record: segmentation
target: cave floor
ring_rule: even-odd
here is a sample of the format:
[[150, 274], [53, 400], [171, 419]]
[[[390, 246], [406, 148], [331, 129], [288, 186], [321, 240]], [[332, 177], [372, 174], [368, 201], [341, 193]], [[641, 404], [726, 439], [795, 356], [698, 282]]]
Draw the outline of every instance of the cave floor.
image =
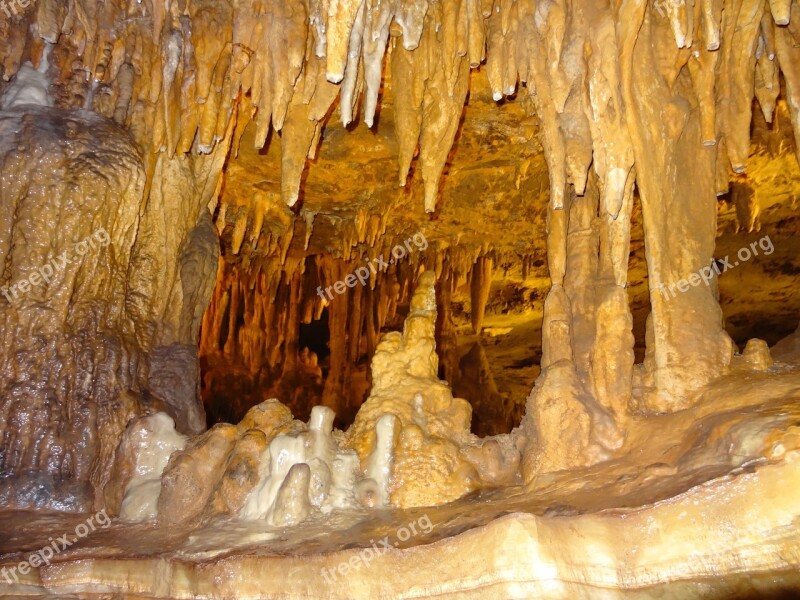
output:
[[[308, 589], [297, 597], [357, 597], [370, 588], [370, 577], [340, 578], [346, 590], [332, 589], [320, 570], [387, 539], [389, 546], [374, 561], [388, 569], [420, 553], [449, 553], [448, 549], [469, 542], [476, 557], [483, 555], [489, 581], [467, 575], [466, 565], [444, 563], [441, 579], [426, 580], [423, 566], [412, 565], [420, 583], [416, 592], [401, 582], [378, 584], [377, 597], [414, 597], [423, 588], [428, 596], [436, 589], [466, 597], [487, 585], [503, 590], [500, 597], [525, 597], [535, 588], [547, 597], [548, 586], [617, 586], [619, 577], [632, 594], [653, 585], [681, 582], [681, 593], [692, 597], [703, 574], [716, 573], [715, 585], [738, 586], [743, 572], [753, 584], [763, 574], [767, 581], [800, 585], [800, 531], [797, 500], [800, 483], [800, 367], [778, 363], [766, 372], [734, 371], [700, 393], [694, 408], [667, 415], [633, 418], [621, 457], [591, 467], [539, 477], [532, 490], [516, 487], [481, 491], [444, 506], [405, 510], [339, 512], [286, 529], [269, 528], [265, 523], [221, 520], [196, 528], [165, 528], [113, 521], [109, 528], [99, 528], [56, 555], [49, 566], [38, 567], [11, 586], [0, 580], [0, 588], [24, 596], [75, 593], [85, 596], [105, 590], [156, 597], [226, 596], [221, 590], [235, 590], [236, 597], [269, 597], [269, 578], [291, 568], [301, 575]], [[0, 511], [0, 566], [10, 567], [86, 520], [86, 516]], [[606, 573], [591, 563], [591, 548], [623, 541], [618, 550], [620, 564]], [[518, 582], [524, 594], [515, 596], [508, 580], [525, 563], [528, 582]], [[252, 568], [261, 586], [255, 596], [245, 592]], [[401, 542], [397, 533], [413, 522], [420, 528]], [[582, 573], [571, 585], [564, 567]], [[767, 493], [770, 501], [754, 505], [751, 499]], [[648, 560], [662, 561], [661, 566], [646, 567]], [[526, 559], [516, 564], [509, 553]], [[580, 556], [587, 553], [587, 562], [581, 567]], [[499, 569], [497, 560], [512, 562]]]

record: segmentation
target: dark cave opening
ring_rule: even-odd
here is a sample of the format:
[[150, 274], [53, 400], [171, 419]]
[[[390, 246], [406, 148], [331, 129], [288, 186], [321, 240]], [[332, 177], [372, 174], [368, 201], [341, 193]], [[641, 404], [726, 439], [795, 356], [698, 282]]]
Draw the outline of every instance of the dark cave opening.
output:
[[[327, 308], [323, 309], [319, 319], [313, 320], [309, 323], [300, 323], [299, 328], [299, 340], [298, 345], [302, 353], [304, 350], [316, 354], [319, 365], [327, 365], [327, 361], [330, 355], [330, 340], [329, 313]], [[327, 374], [327, 367], [323, 367], [323, 374]]]

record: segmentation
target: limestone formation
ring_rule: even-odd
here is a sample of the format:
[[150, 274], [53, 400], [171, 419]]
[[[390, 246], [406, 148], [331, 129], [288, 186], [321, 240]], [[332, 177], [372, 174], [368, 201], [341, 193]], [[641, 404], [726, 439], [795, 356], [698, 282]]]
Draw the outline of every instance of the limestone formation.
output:
[[[800, 235], [800, 2], [794, 0], [231, 0], [96, 2], [83, 0], [4, 0], [0, 10], [0, 596], [72, 596], [373, 598], [378, 597], [778, 597], [800, 588], [798, 489], [800, 366]], [[56, 548], [61, 530], [71, 542]], [[101, 513], [115, 522], [97, 527]]]
[[125, 432], [116, 454], [116, 471], [107, 491], [107, 499], [114, 491], [113, 486], [121, 488], [123, 493], [121, 503], [109, 507], [116, 513], [118, 509], [120, 519], [135, 521], [153, 519], [157, 516], [157, 505], [162, 489], [162, 476], [173, 453], [185, 449], [186, 438], [174, 430], [174, 423], [168, 415], [159, 412], [133, 422]]
[[473, 467], [460, 453], [460, 449], [472, 442], [469, 427], [471, 412], [468, 402], [453, 397], [451, 391], [437, 376], [438, 358], [435, 352], [434, 328], [436, 319], [435, 276], [431, 271], [420, 275], [419, 283], [411, 302], [411, 312], [406, 320], [403, 333], [395, 332], [387, 334], [377, 347], [372, 366], [373, 384], [371, 394], [360, 410], [353, 425], [347, 432], [349, 443], [357, 452], [370, 477], [377, 481], [377, 506], [384, 505], [384, 476], [372, 473], [385, 473], [389, 469], [388, 493], [392, 505], [403, 507], [425, 506], [453, 500], [479, 487], [479, 481]]
[[334, 412], [326, 406], [313, 407], [308, 425], [292, 420], [290, 412], [273, 398], [252, 408], [237, 426], [220, 424], [190, 440], [184, 449], [184, 439], [172, 429], [172, 420], [161, 412], [133, 425], [122, 445], [117, 454], [133, 467], [121, 470], [112, 485], [125, 489], [119, 516], [127, 520], [158, 520], [161, 526], [177, 525], [224, 515], [247, 520], [263, 519], [273, 526], [292, 526], [302, 522], [315, 510], [324, 514], [361, 505], [375, 508], [431, 506], [456, 499], [486, 484], [496, 485], [513, 481], [519, 458], [514, 448], [500, 455], [502, 441], [479, 442], [469, 432], [470, 408], [464, 400], [455, 398], [437, 377], [434, 332], [436, 318], [435, 275], [427, 271], [420, 276], [403, 334], [388, 334], [378, 346], [373, 367], [374, 389], [347, 435], [333, 431]]

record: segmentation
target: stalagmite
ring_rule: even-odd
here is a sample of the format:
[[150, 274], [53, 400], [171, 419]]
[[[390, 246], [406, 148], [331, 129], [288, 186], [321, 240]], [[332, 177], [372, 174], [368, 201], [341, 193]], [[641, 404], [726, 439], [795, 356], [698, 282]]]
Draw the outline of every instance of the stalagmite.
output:
[[[126, 520], [149, 520], [156, 518], [158, 497], [161, 491], [161, 477], [173, 453], [184, 449], [187, 438], [174, 430], [174, 421], [165, 413], [157, 413], [132, 424], [126, 431], [117, 456], [118, 466], [118, 476], [127, 482], [119, 511], [120, 518]], [[127, 472], [127, 477], [121, 473], [123, 469]]]
[[222, 478], [228, 458], [234, 447], [238, 433], [235, 426], [228, 424], [220, 424], [197, 437], [183, 450], [173, 454], [161, 477], [161, 492], [158, 497], [158, 521], [166, 526], [190, 522], [202, 514], [213, 493], [216, 482]]
[[[469, 433], [470, 407], [466, 401], [452, 397], [450, 389], [438, 379], [434, 337], [436, 314], [434, 273], [426, 272], [421, 275], [411, 303], [411, 311], [404, 325], [404, 333], [392, 332], [384, 336], [376, 351], [372, 364], [373, 384], [370, 396], [360, 409], [353, 425], [347, 432], [349, 443], [358, 453], [364, 465], [370, 465], [373, 472], [381, 472], [393, 452], [393, 467], [389, 490], [391, 505], [403, 507], [423, 506], [446, 499], [455, 499], [480, 486], [480, 481], [471, 464], [462, 457], [460, 448], [465, 448], [473, 442]], [[365, 484], [361, 489], [362, 495], [381, 497], [380, 480], [370, 487]], [[380, 439], [376, 439], [376, 428], [380, 426]]]
[[311, 470], [308, 464], [300, 463], [293, 465], [290, 469], [277, 493], [275, 501], [275, 507], [270, 517], [270, 524], [277, 526], [292, 526], [301, 522], [309, 515], [311, 508], [309, 497], [309, 487], [311, 480]]
[[399, 423], [397, 417], [391, 414], [385, 414], [378, 419], [375, 428], [376, 439], [374, 448], [366, 461], [365, 474], [375, 485], [375, 497], [371, 505], [375, 507], [386, 507], [390, 505], [390, 493], [391, 471], [393, 466], [396, 440], [399, 436]]

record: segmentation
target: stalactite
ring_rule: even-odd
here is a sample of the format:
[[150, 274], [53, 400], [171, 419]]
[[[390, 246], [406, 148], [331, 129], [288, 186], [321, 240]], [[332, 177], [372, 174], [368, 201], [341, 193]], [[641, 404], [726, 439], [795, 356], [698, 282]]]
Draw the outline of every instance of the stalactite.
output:
[[[301, 95], [294, 95], [288, 109], [286, 121], [281, 142], [282, 157], [281, 190], [282, 199], [289, 206], [294, 206], [299, 196], [301, 180], [309, 155], [313, 153], [313, 144], [321, 126], [319, 121], [324, 118], [338, 93], [338, 88], [325, 81], [322, 69], [318, 70], [313, 94], [308, 104], [304, 103]], [[319, 60], [311, 57], [311, 61]]]
[[744, 0], [740, 2], [729, 1], [725, 4], [730, 8], [723, 12], [725, 30], [720, 51], [724, 57], [722, 65], [723, 73], [721, 94], [723, 111], [721, 129], [725, 132], [728, 155], [734, 172], [742, 172], [749, 152], [750, 138], [751, 106], [754, 95], [754, 81], [753, 74], [756, 61], [755, 54], [762, 15], [764, 10], [764, 2], [760, 0]]
[[422, 124], [422, 111], [424, 84], [421, 77], [416, 76], [415, 64], [422, 59], [419, 54], [407, 50], [395, 41], [391, 56], [391, 74], [395, 97], [394, 109], [396, 122], [404, 124], [397, 128], [397, 135], [399, 151], [399, 186], [406, 186], [409, 171], [419, 140]]
[[769, 0], [769, 7], [776, 24], [780, 26], [785, 26], [789, 24], [792, 1], [790, 0]]
[[[365, 84], [364, 120], [373, 127], [387, 43], [392, 45], [391, 66], [399, 140], [400, 183], [405, 184], [410, 164], [419, 145], [426, 211], [434, 210], [442, 170], [454, 137], [466, 93], [468, 67], [477, 67], [484, 59], [495, 98], [515, 93], [517, 79], [527, 82], [543, 126], [553, 206], [561, 209], [567, 182], [581, 195], [590, 159], [604, 181], [604, 203], [612, 216], [618, 212], [632, 157], [620, 119], [624, 112], [618, 92], [613, 29], [629, 26], [595, 6], [554, 2], [457, 0], [445, 4], [423, 0], [313, 0], [250, 7], [240, 2], [224, 6], [206, 2], [193, 3], [182, 16], [176, 8], [148, 2], [127, 11], [113, 7], [104, 8], [103, 22], [119, 24], [119, 39], [96, 26], [96, 11], [72, 0], [64, 5], [43, 1], [29, 18], [37, 24], [38, 37], [63, 48], [61, 71], [73, 73], [68, 102], [81, 105], [92, 98], [96, 84], [113, 91], [113, 109], [95, 100], [95, 108], [128, 125], [141, 146], [171, 153], [209, 152], [222, 139], [231, 119], [236, 121], [233, 146], [237, 147], [248, 121], [255, 119], [255, 145], [262, 148], [271, 127], [281, 131], [289, 119], [281, 196], [290, 207], [297, 201], [305, 156], [314, 156], [324, 119], [340, 90], [342, 120], [351, 121], [362, 80]], [[746, 154], [749, 104], [755, 93], [769, 116], [776, 91], [777, 69], [772, 57], [776, 25], [782, 37], [793, 26], [788, 0], [703, 0], [697, 3], [665, 2], [663, 18], [654, 8], [648, 9], [650, 26], [671, 31], [677, 46], [686, 50], [670, 68], [674, 77], [687, 60], [702, 114], [703, 142], [711, 144], [723, 130], [732, 166], [740, 171]], [[26, 44], [24, 28], [13, 28], [2, 57], [6, 77], [12, 77], [33, 45]], [[789, 81], [794, 61], [782, 61]], [[586, 82], [583, 65], [589, 63], [591, 80]], [[753, 72], [759, 87], [753, 90]]]
[[367, 24], [363, 43], [364, 47], [363, 55], [366, 87], [364, 105], [364, 120], [369, 128], [373, 126], [383, 74], [383, 61], [389, 35], [390, 23], [393, 17], [394, 2], [387, 0], [366, 0]]
[[287, 306], [288, 310], [285, 326], [286, 338], [283, 356], [283, 369], [282, 374], [285, 378], [290, 375], [295, 371], [297, 367], [299, 348], [299, 328], [301, 304], [301, 298], [303, 279], [301, 269], [296, 269], [292, 275], [289, 283], [290, 289]]
[[327, 62], [326, 79], [332, 83], [342, 82], [347, 64], [347, 54], [349, 45], [350, 33], [358, 11], [363, 4], [363, 0], [328, 0], [327, 5], [327, 24], [326, 31], [327, 49], [326, 47]]
[[[344, 408], [345, 380], [347, 369], [347, 345], [348, 297], [336, 294], [328, 307], [329, 315], [330, 347], [330, 365], [328, 377], [325, 382], [322, 399], [322, 404], [331, 408], [338, 413]], [[323, 259], [320, 265], [323, 273], [323, 278], [327, 285], [343, 281], [346, 274], [342, 261]]]
[[484, 59], [485, 41], [485, 20], [481, 12], [481, 4], [480, 0], [463, 0], [466, 6], [466, 10], [468, 31], [468, 59], [471, 68], [477, 68]]
[[458, 343], [455, 325], [453, 321], [452, 310], [453, 276], [451, 271], [446, 274], [437, 275], [436, 290], [437, 312], [436, 337], [439, 343], [437, 348], [439, 355], [442, 359], [440, 363], [444, 379], [454, 388], [459, 369], [459, 360]]
[[[762, 37], [760, 44], [761, 49], [760, 56], [758, 56], [755, 74], [755, 95], [758, 100], [764, 118], [767, 123], [772, 123], [777, 101], [780, 91], [780, 83], [779, 70], [774, 53], [774, 48], [771, 49], [771, 54]], [[771, 22], [768, 26], [771, 28]]]
[[[561, 53], [561, 44], [564, 34], [564, 7], [559, 3], [554, 2], [535, 9], [540, 13], [535, 19], [532, 3], [528, 4], [529, 8], [521, 14], [521, 18], [531, 21], [535, 21], [536, 25], [526, 30], [530, 33], [530, 51], [528, 55], [528, 74], [529, 89], [536, 108], [536, 113], [541, 117], [543, 132], [542, 141], [545, 151], [550, 181], [550, 200], [553, 208], [560, 211], [564, 206], [564, 196], [566, 188], [566, 153], [563, 135], [558, 126], [558, 100], [555, 95], [557, 82], [554, 78], [561, 78], [554, 66], [559, 64]], [[546, 60], [540, 60], [544, 56]]]
[[403, 47], [407, 50], [414, 50], [418, 47], [423, 32], [424, 24], [424, 20], [429, 9], [429, 4], [428, 0], [398, 0], [398, 7], [395, 18], [402, 29], [403, 35]]
[[[592, 125], [592, 141], [583, 145], [594, 148], [595, 168], [603, 183], [601, 204], [604, 210], [616, 220], [621, 210], [625, 191], [634, 161], [633, 150], [624, 120], [623, 102], [620, 91], [616, 41], [612, 19], [607, 11], [600, 15], [592, 15], [588, 17], [595, 26], [591, 30], [591, 41], [588, 47], [588, 70], [589, 120]], [[576, 186], [576, 192], [581, 193], [580, 187]]]
[[716, 123], [717, 113], [715, 91], [715, 73], [720, 53], [708, 51], [693, 51], [689, 59], [688, 66], [700, 107], [702, 142], [705, 146], [714, 146], [717, 142]]
[[[423, 35], [418, 52], [428, 53], [428, 70], [422, 109], [422, 123], [420, 139], [420, 160], [425, 192], [424, 206], [426, 212], [433, 212], [435, 208], [440, 178], [456, 135], [468, 88], [468, 65], [466, 60], [457, 56], [451, 58], [442, 55], [442, 46], [437, 37], [435, 27], [429, 25]], [[444, 71], [437, 68], [438, 63], [451, 60], [455, 61], [456, 82], [451, 91]]]
[[800, 160], [800, 49], [795, 40], [800, 39], [800, 7], [795, 1], [792, 5], [792, 17], [788, 26], [775, 28], [775, 44], [777, 57], [786, 83], [786, 95], [795, 137], [795, 147], [799, 162]]
[[490, 257], [479, 257], [473, 268], [471, 276], [470, 296], [471, 300], [471, 322], [473, 331], [477, 334], [481, 333], [486, 307], [491, 287], [493, 262]]
[[352, 29], [350, 33], [347, 58], [347, 65], [345, 69], [341, 87], [340, 109], [343, 126], [349, 125], [353, 120], [353, 115], [360, 91], [360, 83], [363, 76], [360, 59], [362, 52], [362, 47], [365, 30], [366, 8], [366, 2], [362, 1], [357, 11]]

